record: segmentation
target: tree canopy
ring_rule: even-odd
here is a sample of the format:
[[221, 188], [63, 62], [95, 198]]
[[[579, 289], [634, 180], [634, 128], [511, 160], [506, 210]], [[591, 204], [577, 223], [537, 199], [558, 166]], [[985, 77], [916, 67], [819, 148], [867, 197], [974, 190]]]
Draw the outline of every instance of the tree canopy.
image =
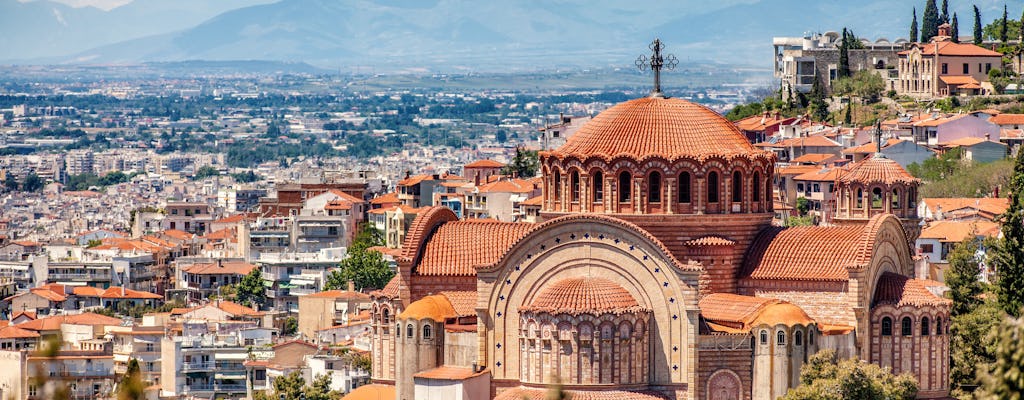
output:
[[194, 174], [193, 179], [197, 180], [201, 180], [206, 178], [211, 177], [219, 176], [220, 174], [218, 170], [212, 166], [206, 165], [199, 168]]
[[1002, 226], [1002, 237], [995, 251], [994, 259], [998, 275], [998, 297], [1001, 308], [1008, 314], [1016, 318], [1020, 317], [1024, 303], [1024, 151], [1019, 151], [1008, 187], [1009, 207], [998, 219]]
[[927, 0], [922, 21], [922, 25], [920, 42], [925, 43], [929, 42], [932, 38], [938, 34], [938, 26], [941, 24], [939, 15], [935, 0]]
[[390, 266], [380, 252], [368, 248], [383, 245], [383, 238], [380, 232], [368, 222], [364, 222], [360, 226], [357, 234], [348, 249], [348, 256], [340, 262], [339, 267], [329, 274], [324, 288], [330, 290], [347, 288], [347, 282], [352, 281], [357, 291], [368, 288], [380, 289], [384, 287], [394, 274]]
[[915, 378], [909, 374], [894, 375], [887, 369], [856, 359], [839, 360], [834, 350], [822, 350], [809, 358], [807, 363], [801, 368], [801, 385], [790, 390], [782, 399], [787, 400], [843, 400], [848, 399], [871, 400], [913, 400], [917, 394], [918, 386]]
[[977, 398], [985, 400], [1020, 399], [1024, 393], [1024, 320], [1013, 318], [1005, 318], [993, 332], [996, 336], [994, 360], [987, 372], [982, 378], [982, 383]]
[[535, 177], [539, 168], [539, 156], [537, 152], [533, 151], [517, 146], [514, 157], [511, 162], [502, 169], [502, 174], [515, 176], [524, 179]]
[[261, 269], [257, 267], [251, 270], [250, 273], [243, 277], [235, 287], [235, 295], [238, 303], [258, 309], [264, 305], [266, 301], [266, 294]]

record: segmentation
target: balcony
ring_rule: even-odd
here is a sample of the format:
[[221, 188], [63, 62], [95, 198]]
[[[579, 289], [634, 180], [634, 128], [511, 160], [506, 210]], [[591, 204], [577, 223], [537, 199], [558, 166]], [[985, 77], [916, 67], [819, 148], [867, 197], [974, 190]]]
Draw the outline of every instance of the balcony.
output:
[[109, 281], [112, 276], [108, 273], [48, 273], [48, 280], [85, 281]]
[[72, 378], [98, 378], [113, 377], [112, 367], [108, 369], [90, 368], [89, 369], [73, 370], [67, 370], [49, 371], [49, 377]]
[[319, 293], [318, 292], [315, 288], [293, 288], [289, 290], [289, 294], [293, 296], [300, 296], [307, 295], [315, 293]]
[[216, 364], [211, 361], [206, 362], [187, 362], [182, 364], [181, 371], [185, 372], [210, 371], [216, 368]]
[[245, 392], [246, 388], [244, 383], [233, 383], [231, 384], [202, 384], [186, 385], [182, 388], [184, 393], [206, 392]]

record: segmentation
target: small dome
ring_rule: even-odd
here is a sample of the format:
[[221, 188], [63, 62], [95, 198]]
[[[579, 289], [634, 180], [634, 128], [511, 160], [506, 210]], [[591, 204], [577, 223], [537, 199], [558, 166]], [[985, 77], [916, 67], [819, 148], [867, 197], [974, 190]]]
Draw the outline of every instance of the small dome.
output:
[[430, 295], [422, 298], [412, 303], [403, 311], [398, 316], [398, 320], [405, 320], [412, 319], [419, 320], [430, 319], [439, 322], [444, 322], [445, 319], [458, 316], [453, 306], [446, 296], [442, 295]]
[[845, 184], [854, 183], [868, 184], [877, 183], [888, 185], [892, 185], [896, 183], [901, 183], [909, 185], [918, 185], [920, 181], [907, 172], [899, 163], [880, 154], [876, 154], [868, 158], [852, 165], [844, 172], [839, 177], [840, 182]]
[[563, 146], [550, 154], [561, 156], [573, 156], [583, 159], [593, 156], [608, 158], [622, 156], [638, 159], [654, 156], [672, 160], [684, 157], [699, 159], [716, 156], [729, 158], [738, 155], [755, 155], [763, 152], [754, 148], [746, 137], [729, 121], [716, 112], [705, 107], [682, 99], [654, 97], [645, 97], [624, 102], [607, 109], [582, 126]]
[[814, 323], [814, 320], [805, 313], [799, 306], [785, 302], [779, 302], [774, 304], [770, 304], [763, 308], [754, 320], [749, 324], [750, 326], [765, 325], [773, 326], [777, 325], [794, 326], [799, 325], [806, 326]]
[[606, 279], [590, 277], [580, 277], [564, 279], [553, 284], [542, 290], [529, 306], [519, 309], [523, 311], [544, 312], [552, 314], [566, 313], [576, 315], [584, 313], [595, 314], [611, 313], [616, 314], [630, 312], [650, 311], [640, 306], [632, 295], [622, 287]]

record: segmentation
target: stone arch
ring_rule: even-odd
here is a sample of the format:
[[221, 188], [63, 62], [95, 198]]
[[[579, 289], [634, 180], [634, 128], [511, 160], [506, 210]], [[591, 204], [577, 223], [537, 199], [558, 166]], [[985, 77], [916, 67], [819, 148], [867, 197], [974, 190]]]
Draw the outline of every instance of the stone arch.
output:
[[709, 400], [740, 400], [742, 397], [742, 384], [739, 375], [730, 369], [720, 369], [711, 374], [708, 380], [706, 390], [706, 398]]
[[[482, 354], [496, 379], [519, 379], [520, 368], [513, 352], [498, 344], [515, 342], [520, 320], [518, 308], [528, 305], [548, 284], [567, 278], [587, 274], [610, 280], [625, 289], [643, 307], [652, 310], [651, 319], [644, 328], [649, 334], [646, 382], [664, 384], [692, 382], [696, 368], [696, 355], [687, 350], [695, 344], [697, 309], [696, 300], [700, 266], [680, 264], [659, 241], [630, 223], [597, 215], [571, 215], [552, 220], [538, 227], [515, 244], [495, 265], [478, 268], [482, 297], [487, 298], [488, 320], [486, 354]], [[593, 321], [594, 332], [600, 336], [604, 318]], [[586, 333], [581, 325], [581, 336]]]

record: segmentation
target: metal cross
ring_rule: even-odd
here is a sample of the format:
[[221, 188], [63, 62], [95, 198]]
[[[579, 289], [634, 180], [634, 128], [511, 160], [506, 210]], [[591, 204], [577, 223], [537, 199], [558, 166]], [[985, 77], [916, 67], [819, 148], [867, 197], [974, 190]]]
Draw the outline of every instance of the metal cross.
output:
[[642, 72], [649, 67], [654, 73], [654, 86], [651, 95], [658, 97], [663, 96], [661, 91], [660, 82], [660, 73], [662, 69], [673, 70], [678, 64], [678, 60], [674, 55], [670, 54], [663, 56], [661, 52], [666, 47], [657, 37], [649, 46], [653, 53], [649, 60], [645, 55], [641, 55], [636, 59], [635, 64]]

